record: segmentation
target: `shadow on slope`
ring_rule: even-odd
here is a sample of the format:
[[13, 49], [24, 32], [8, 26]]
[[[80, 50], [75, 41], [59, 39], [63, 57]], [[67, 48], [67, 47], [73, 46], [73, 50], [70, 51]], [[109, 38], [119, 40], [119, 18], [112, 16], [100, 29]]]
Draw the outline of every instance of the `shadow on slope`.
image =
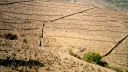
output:
[[8, 67], [12, 66], [16, 67], [21, 66], [26, 66], [32, 68], [30, 67], [36, 66], [43, 67], [44, 65], [44, 64], [38, 61], [34, 60], [31, 60], [27, 61], [12, 59], [14, 60], [9, 60], [9, 58], [5, 59], [0, 59], [0, 65], [3, 66], [10, 66]]

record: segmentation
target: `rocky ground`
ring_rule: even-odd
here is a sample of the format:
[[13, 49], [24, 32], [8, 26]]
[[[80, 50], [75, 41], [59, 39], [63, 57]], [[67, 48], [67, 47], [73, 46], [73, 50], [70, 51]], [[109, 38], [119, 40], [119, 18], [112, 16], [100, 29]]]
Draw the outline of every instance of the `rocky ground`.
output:
[[32, 46], [34, 45], [28, 46], [30, 45], [19, 41], [14, 40], [12, 41], [10, 40], [0, 39], [0, 59], [0, 68], [1, 72], [114, 72], [113, 70], [107, 69], [100, 66], [95, 65], [91, 64], [88, 63], [71, 56], [67, 54], [62, 53], [58, 51], [53, 50], [55, 49], [50, 49], [44, 48], [37, 46]]
[[[108, 10], [97, 8], [98, 7], [83, 6], [79, 4], [74, 3], [62, 2], [47, 2], [43, 0], [1, 0], [0, 3], [0, 63], [0, 70], [3, 72], [114, 72], [114, 71], [103, 67], [88, 63], [82, 60], [80, 60], [69, 55], [69, 50], [71, 50], [82, 57], [83, 54], [88, 51], [92, 51], [99, 52], [103, 55], [107, 53], [111, 48], [117, 44], [119, 40], [120, 40], [128, 34], [128, 24], [127, 20], [128, 18], [128, 14], [127, 12], [115, 11]], [[125, 70], [127, 69], [128, 65], [128, 46], [127, 48], [128, 42], [128, 38], [127, 38], [115, 49], [114, 49], [112, 53], [108, 56], [104, 58], [110, 65], [119, 67]], [[19, 38], [15, 40], [11, 40], [7, 39], [6, 34], [9, 34], [7, 33], [11, 33], [18, 36], [16, 37]], [[84, 48], [83, 49], [81, 53], [80, 48]], [[42, 45], [41, 47], [38, 45]], [[44, 28], [43, 26], [44, 23]], [[42, 30], [43, 27], [43, 32]]]

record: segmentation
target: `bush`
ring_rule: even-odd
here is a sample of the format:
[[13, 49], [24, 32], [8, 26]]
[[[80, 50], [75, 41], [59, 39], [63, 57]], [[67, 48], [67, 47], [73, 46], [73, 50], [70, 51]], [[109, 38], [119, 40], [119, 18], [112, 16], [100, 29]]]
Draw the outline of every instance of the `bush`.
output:
[[69, 54], [72, 56], [76, 57], [76, 58], [80, 59], [82, 58], [78, 55], [72, 52], [72, 50], [70, 50]]
[[28, 43], [27, 39], [23, 39], [24, 44], [25, 43]]
[[18, 38], [18, 36], [16, 35], [14, 35], [10, 33], [9, 32], [6, 36], [7, 39], [13, 40], [17, 40]]
[[86, 62], [97, 64], [103, 66], [107, 65], [107, 63], [102, 61], [101, 60], [102, 56], [98, 53], [94, 52], [87, 52], [89, 53], [85, 53], [83, 57], [83, 60], [88, 61]]

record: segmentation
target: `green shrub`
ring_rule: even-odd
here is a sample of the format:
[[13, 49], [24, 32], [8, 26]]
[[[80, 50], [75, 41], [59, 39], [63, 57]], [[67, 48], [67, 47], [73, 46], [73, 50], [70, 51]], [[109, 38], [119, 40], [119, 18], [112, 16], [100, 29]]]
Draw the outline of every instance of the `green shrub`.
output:
[[28, 43], [27, 39], [24, 39], [23, 41], [24, 43]]
[[77, 54], [73, 53], [71, 49], [69, 53], [71, 56], [77, 57], [75, 58], [81, 59], [81, 57]]
[[88, 52], [84, 54], [83, 59], [84, 60], [90, 63], [92, 63], [97, 64], [103, 66], [107, 65], [107, 63], [102, 61], [101, 60], [102, 56], [98, 53], [94, 52]]

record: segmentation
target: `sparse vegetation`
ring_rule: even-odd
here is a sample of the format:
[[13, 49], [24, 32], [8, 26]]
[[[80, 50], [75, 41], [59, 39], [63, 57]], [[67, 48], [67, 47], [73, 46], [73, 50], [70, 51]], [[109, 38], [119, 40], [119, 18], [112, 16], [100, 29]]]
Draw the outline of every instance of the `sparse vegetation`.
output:
[[83, 59], [84, 60], [90, 63], [98, 64], [99, 65], [104, 67], [109, 68], [116, 71], [117, 72], [123, 72], [123, 70], [117, 67], [115, 67], [109, 66], [107, 62], [101, 60], [102, 57], [104, 57], [97, 52], [87, 52], [89, 53], [85, 53]]
[[69, 53], [71, 56], [77, 57], [75, 58], [81, 59], [81, 57], [77, 54], [73, 53], [71, 49]]
[[[107, 64], [107, 63], [101, 60], [102, 56], [98, 53], [94, 52], [87, 52], [89, 53], [85, 53], [83, 57], [83, 61], [84, 60], [87, 62], [100, 65], [100, 66], [104, 66], [104, 67], [109, 64]], [[77, 57], [75, 58], [81, 59], [81, 57], [77, 54], [73, 53], [71, 49], [69, 53], [71, 56]]]
[[102, 61], [101, 59], [102, 57], [99, 53], [95, 52], [88, 52], [84, 54], [83, 59], [84, 60], [90, 63], [92, 63], [100, 65], [105, 67], [106, 64], [107, 66], [107, 63]]
[[28, 43], [27, 39], [23, 39], [24, 44], [25, 43]]
[[[97, 64], [104, 67], [114, 70], [117, 72], [123, 72], [123, 70], [117, 67], [115, 67], [109, 66], [107, 62], [101, 60], [102, 56], [103, 57], [100, 53], [96, 52], [92, 52], [88, 51], [90, 52], [85, 53], [83, 57], [83, 60], [90, 63]], [[79, 59], [82, 59], [79, 55], [72, 52], [72, 51], [71, 49], [69, 53], [72, 57], [73, 56]], [[126, 70], [126, 72], [127, 72], [127, 71]]]
[[6, 39], [15, 40], [19, 39], [18, 38], [18, 36], [16, 35], [14, 35], [10, 33], [9, 33], [5, 35]]

